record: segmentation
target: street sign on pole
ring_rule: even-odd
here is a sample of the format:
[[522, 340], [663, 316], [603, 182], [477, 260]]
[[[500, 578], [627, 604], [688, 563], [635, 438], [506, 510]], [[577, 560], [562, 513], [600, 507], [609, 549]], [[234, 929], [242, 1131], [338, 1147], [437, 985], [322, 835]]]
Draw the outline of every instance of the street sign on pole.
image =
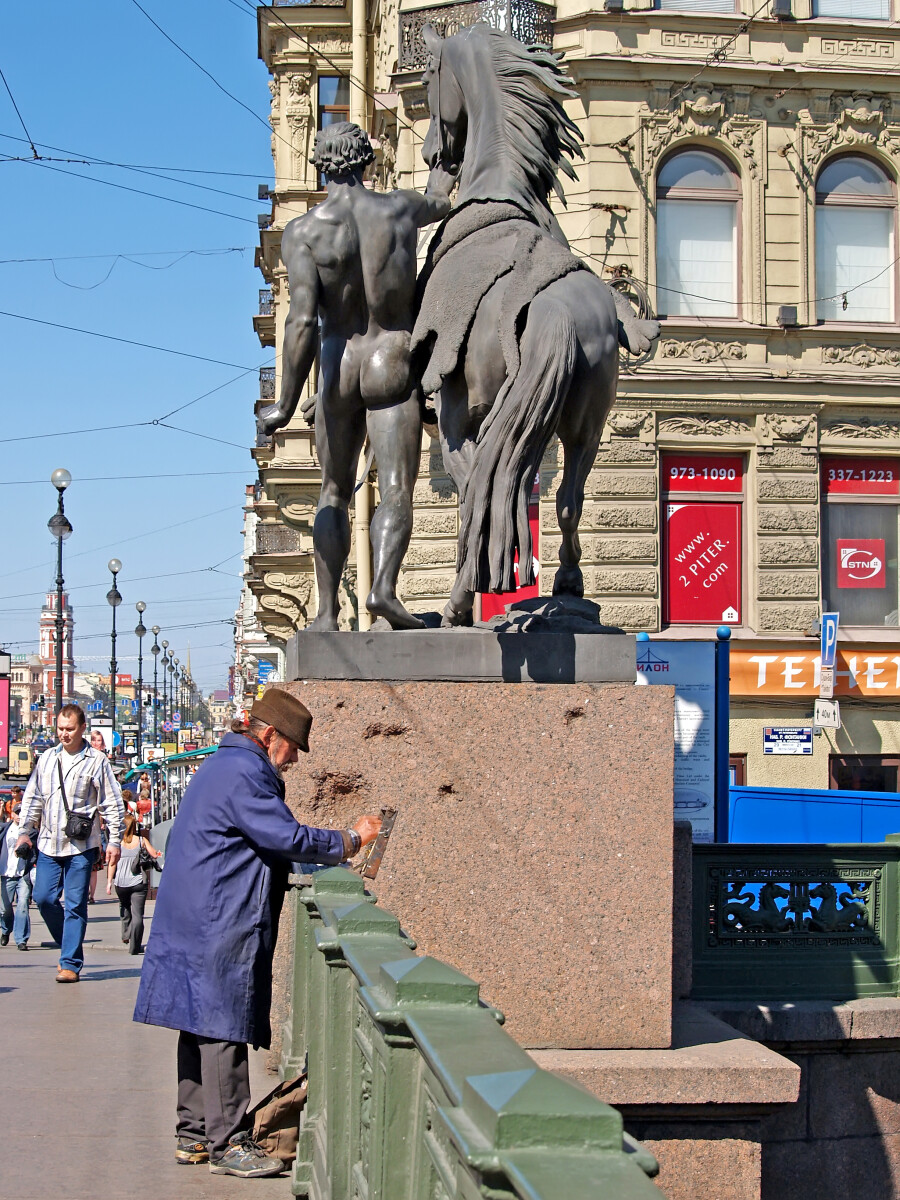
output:
[[839, 702], [835, 700], [823, 699], [817, 699], [814, 703], [814, 726], [819, 728], [840, 729], [841, 725]]
[[834, 693], [834, 685], [839, 613], [823, 613], [821, 619], [821, 662], [819, 695], [822, 700], [832, 700]]
[[821, 622], [821, 667], [826, 668], [834, 668], [836, 664], [836, 654], [839, 618], [839, 613], [835, 612], [822, 613]]

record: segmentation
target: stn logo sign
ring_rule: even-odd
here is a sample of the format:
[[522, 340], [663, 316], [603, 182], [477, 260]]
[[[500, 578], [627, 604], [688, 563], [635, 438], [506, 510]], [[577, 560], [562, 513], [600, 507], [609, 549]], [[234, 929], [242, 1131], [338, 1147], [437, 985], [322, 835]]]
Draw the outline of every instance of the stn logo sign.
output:
[[885, 539], [836, 539], [837, 588], [884, 588], [886, 584], [885, 555]]

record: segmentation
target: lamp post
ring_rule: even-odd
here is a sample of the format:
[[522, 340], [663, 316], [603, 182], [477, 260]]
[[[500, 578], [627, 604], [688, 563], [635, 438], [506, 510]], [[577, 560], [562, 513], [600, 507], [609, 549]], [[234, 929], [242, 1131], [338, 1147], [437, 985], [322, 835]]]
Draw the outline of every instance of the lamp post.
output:
[[158, 737], [158, 704], [157, 679], [158, 657], [160, 653], [160, 647], [157, 640], [160, 629], [159, 625], [154, 625], [151, 630], [154, 636], [154, 641], [150, 651], [153, 656], [154, 664], [153, 699], [153, 724], [154, 746], [158, 746], [159, 742]]
[[142, 653], [142, 640], [147, 631], [143, 623], [143, 614], [146, 608], [145, 602], [139, 600], [135, 606], [138, 613], [138, 623], [134, 630], [139, 642], [138, 667], [138, 724], [137, 747], [137, 762], [142, 762], [143, 702]]
[[64, 629], [63, 606], [63, 543], [74, 530], [64, 513], [63, 494], [72, 478], [68, 470], [61, 468], [54, 471], [51, 476], [51, 482], [58, 492], [57, 510], [48, 523], [51, 535], [57, 539], [56, 618], [56, 642], [55, 705], [57, 718], [63, 703], [63, 649]]
[[162, 642], [163, 652], [161, 660], [162, 670], [163, 698], [163, 723], [167, 721], [168, 694], [167, 689], [167, 670], [169, 662], [167, 651], [169, 644], [164, 638]]
[[116, 729], [116, 699], [115, 684], [117, 667], [116, 658], [116, 610], [122, 601], [122, 597], [117, 588], [117, 576], [123, 566], [118, 558], [111, 558], [108, 563], [108, 568], [112, 575], [112, 587], [108, 592], [106, 598], [112, 609], [110, 680], [111, 690], [111, 709], [113, 742]]
[[[177, 660], [171, 655], [168, 666], [169, 682], [169, 719], [171, 723], [174, 714], [175, 708], [174, 709], [175, 699], [174, 682], [175, 664]], [[176, 747], [177, 745], [177, 732], [176, 734]]]

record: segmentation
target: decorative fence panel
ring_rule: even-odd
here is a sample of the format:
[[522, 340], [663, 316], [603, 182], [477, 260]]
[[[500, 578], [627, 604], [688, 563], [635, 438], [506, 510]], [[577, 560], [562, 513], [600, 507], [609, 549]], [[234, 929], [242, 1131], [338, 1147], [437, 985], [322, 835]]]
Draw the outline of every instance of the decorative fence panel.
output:
[[693, 995], [697, 998], [748, 999], [843, 999], [898, 995], [900, 944], [898, 900], [900, 845], [888, 843], [841, 845], [775, 845], [741, 844], [693, 846]]
[[295, 928], [292, 1006], [285, 1030], [281, 1070], [286, 1079], [299, 1073], [308, 1054], [309, 1090], [292, 1182], [295, 1194], [321, 1200], [525, 1200], [660, 1200], [661, 1194], [647, 1176], [657, 1169], [651, 1156], [623, 1133], [621, 1114], [561, 1079], [540, 1069], [500, 1026], [501, 1015], [480, 1002], [478, 984], [445, 964], [417, 954], [393, 915], [377, 907], [358, 875], [333, 867], [308, 878], [292, 876]]
[[427, 64], [428, 54], [422, 35], [423, 28], [430, 24], [441, 37], [448, 37], [477, 22], [484, 21], [494, 28], [505, 31], [526, 45], [536, 44], [552, 47], [555, 6], [535, 0], [470, 0], [462, 3], [441, 4], [400, 14], [398, 67], [400, 71], [423, 70]]

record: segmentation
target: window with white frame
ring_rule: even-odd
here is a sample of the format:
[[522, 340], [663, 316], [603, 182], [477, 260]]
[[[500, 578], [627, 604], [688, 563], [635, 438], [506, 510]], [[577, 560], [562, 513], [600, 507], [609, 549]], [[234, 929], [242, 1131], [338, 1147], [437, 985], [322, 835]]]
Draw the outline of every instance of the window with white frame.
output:
[[819, 174], [816, 187], [815, 242], [816, 274], [816, 314], [819, 321], [892, 322], [895, 318], [895, 236], [896, 200], [894, 183], [876, 163], [860, 155], [847, 155], [830, 161]]
[[813, 15], [817, 17], [829, 18], [875, 20], [890, 21], [890, 0], [814, 0], [813, 7]]
[[739, 316], [739, 277], [738, 258], [740, 189], [738, 177], [724, 159], [710, 151], [691, 149], [673, 155], [662, 164], [657, 181], [657, 311], [664, 316], [685, 316], [735, 318]]
[[733, 13], [737, 10], [735, 0], [658, 0], [659, 10], [670, 11], [703, 12]]

